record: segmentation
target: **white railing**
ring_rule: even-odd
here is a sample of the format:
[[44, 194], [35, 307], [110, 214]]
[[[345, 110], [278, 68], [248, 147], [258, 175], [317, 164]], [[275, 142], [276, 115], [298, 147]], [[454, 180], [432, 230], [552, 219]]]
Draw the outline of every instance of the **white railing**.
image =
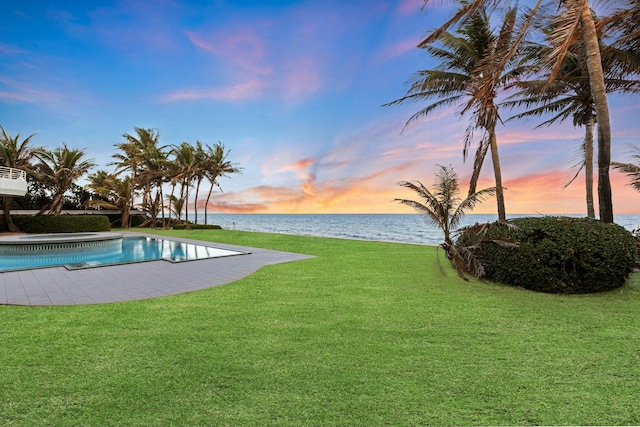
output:
[[15, 180], [21, 180], [26, 181], [26, 172], [23, 170], [1, 166], [0, 167], [0, 178]]

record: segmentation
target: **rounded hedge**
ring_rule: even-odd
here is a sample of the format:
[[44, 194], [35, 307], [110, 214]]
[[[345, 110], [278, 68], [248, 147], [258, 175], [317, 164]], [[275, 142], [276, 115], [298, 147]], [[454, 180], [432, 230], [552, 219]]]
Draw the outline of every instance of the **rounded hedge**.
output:
[[[485, 234], [463, 233], [456, 244], [467, 247], [479, 243], [477, 253], [486, 271], [486, 276], [495, 281], [536, 291], [552, 293], [589, 293], [605, 291], [617, 288], [623, 285], [636, 264], [637, 253], [636, 242], [631, 233], [620, 226], [586, 218], [554, 217], [529, 217], [510, 220], [507, 223], [516, 227], [510, 227], [505, 224], [489, 227]], [[498, 238], [510, 239], [519, 243], [518, 247], [506, 247], [490, 241]]]
[[107, 216], [101, 215], [12, 215], [13, 222], [24, 232], [29, 233], [56, 233], [79, 232], [95, 232], [110, 231], [111, 227]]

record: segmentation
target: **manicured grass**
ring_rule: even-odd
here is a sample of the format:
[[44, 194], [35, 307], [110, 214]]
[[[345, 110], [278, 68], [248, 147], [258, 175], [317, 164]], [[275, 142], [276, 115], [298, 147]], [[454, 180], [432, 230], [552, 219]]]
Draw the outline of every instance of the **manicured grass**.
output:
[[624, 289], [604, 294], [572, 296], [544, 295], [480, 281], [462, 282], [434, 247], [215, 230], [161, 232], [168, 235], [313, 254], [318, 258], [266, 267], [241, 281], [195, 293], [138, 302], [89, 306], [51, 307], [0, 307], [0, 425], [103, 425], [150, 426], [191, 425], [305, 426], [440, 425], [593, 425], [640, 424], [640, 277], [634, 274]]

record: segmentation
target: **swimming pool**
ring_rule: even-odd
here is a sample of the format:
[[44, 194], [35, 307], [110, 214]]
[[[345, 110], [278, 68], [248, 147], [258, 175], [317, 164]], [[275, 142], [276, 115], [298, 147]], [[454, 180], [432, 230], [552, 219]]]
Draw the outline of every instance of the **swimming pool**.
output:
[[[69, 240], [52, 234], [48, 239], [52, 241], [42, 249], [31, 249], [29, 244], [13, 245], [4, 245], [0, 250], [4, 251], [0, 259], [0, 272], [47, 267], [62, 266], [70, 270], [120, 264], [160, 260], [172, 262], [179, 262], [248, 254], [247, 252], [225, 249], [203, 245], [149, 237], [126, 237], [111, 239], [109, 243], [105, 245], [87, 247], [74, 242], [56, 246], [55, 241]], [[33, 239], [22, 235], [21, 239]]]

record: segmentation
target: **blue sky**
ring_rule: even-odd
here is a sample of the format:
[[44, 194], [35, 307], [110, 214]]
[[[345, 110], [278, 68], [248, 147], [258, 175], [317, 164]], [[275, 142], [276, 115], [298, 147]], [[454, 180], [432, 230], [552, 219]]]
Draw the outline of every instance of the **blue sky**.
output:
[[[452, 9], [434, 6], [420, 12], [422, 0], [266, 1], [176, 1], [169, 0], [9, 1], [0, 2], [0, 123], [11, 134], [36, 134], [34, 144], [54, 148], [62, 143], [82, 149], [104, 169], [124, 133], [134, 133], [134, 127], [158, 128], [162, 145], [200, 141], [211, 144], [221, 141], [231, 152], [229, 159], [244, 167], [244, 175], [220, 180], [224, 193], [216, 195], [212, 209], [221, 212], [333, 212], [411, 212], [392, 199], [412, 196], [396, 185], [397, 181], [418, 179], [430, 186], [436, 164], [454, 165], [464, 184], [470, 175], [471, 163], [462, 163], [462, 135], [466, 126], [454, 110], [440, 111], [402, 131], [405, 121], [420, 106], [381, 107], [406, 93], [406, 81], [414, 71], [435, 66], [425, 54], [414, 47], [423, 35], [443, 21]], [[569, 179], [582, 132], [569, 124], [534, 130], [535, 122], [522, 122], [498, 129], [508, 213], [581, 213], [585, 211], [581, 181], [563, 191], [563, 184]], [[611, 97], [615, 160], [628, 161], [629, 145], [636, 143], [639, 132], [637, 97]], [[639, 213], [640, 196], [627, 185], [626, 178], [613, 172], [614, 208], [617, 213]], [[481, 186], [492, 186], [492, 168], [488, 162], [483, 172]], [[477, 211], [495, 213], [495, 202], [487, 201]]]

